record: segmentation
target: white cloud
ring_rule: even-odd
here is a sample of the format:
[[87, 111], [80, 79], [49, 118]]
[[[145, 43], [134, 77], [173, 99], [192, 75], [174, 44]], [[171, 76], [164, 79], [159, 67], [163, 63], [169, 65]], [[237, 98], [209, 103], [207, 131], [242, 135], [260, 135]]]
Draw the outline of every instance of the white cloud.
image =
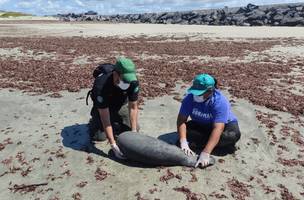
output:
[[17, 7], [24, 8], [28, 8], [32, 7], [32, 4], [34, 3], [30, 2], [20, 2], [16, 4]]
[[2, 5], [8, 2], [10, 0], [0, 0], [0, 5]]
[[80, 0], [74, 0], [76, 4], [82, 7], [86, 6], [85, 5], [85, 2], [83, 2]]

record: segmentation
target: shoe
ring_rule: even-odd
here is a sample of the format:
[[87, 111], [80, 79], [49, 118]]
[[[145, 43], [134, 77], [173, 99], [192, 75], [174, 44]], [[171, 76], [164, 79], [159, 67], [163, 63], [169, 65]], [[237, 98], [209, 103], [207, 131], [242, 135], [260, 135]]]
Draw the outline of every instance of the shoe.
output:
[[224, 156], [228, 154], [234, 154], [237, 149], [236, 148], [235, 144], [231, 145], [230, 145], [222, 147], [215, 147], [212, 153], [213, 154], [219, 156]]
[[100, 132], [100, 128], [99, 126], [96, 122], [95, 120], [95, 124], [93, 119], [92, 117], [89, 121], [88, 125], [89, 133], [89, 134], [91, 141], [105, 141], [107, 138], [105, 132], [101, 131]]
[[103, 131], [97, 130], [99, 131], [97, 131], [93, 134], [91, 135], [90, 133], [91, 137], [91, 140], [94, 141], [103, 141], [107, 140], [107, 138], [105, 132]]

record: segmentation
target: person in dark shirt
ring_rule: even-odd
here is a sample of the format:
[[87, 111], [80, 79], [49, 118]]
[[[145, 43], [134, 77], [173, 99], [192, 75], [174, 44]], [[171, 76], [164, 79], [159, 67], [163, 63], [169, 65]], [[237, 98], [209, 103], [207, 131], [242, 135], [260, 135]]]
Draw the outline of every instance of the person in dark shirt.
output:
[[[200, 165], [204, 167], [209, 164], [210, 154], [215, 147], [221, 147], [234, 146], [236, 142], [240, 139], [241, 134], [239, 129], [237, 117], [233, 113], [231, 110], [231, 106], [228, 100], [217, 88], [215, 79], [208, 74], [199, 74], [194, 78], [192, 87], [188, 89], [187, 94], [183, 100], [180, 109], [177, 120], [177, 130], [179, 134], [179, 144], [183, 151], [188, 155], [194, 155], [194, 152], [188, 147], [188, 141], [193, 142], [202, 149], [199, 159], [197, 162], [196, 167]], [[191, 120], [187, 121], [190, 116]]]
[[[122, 132], [132, 130], [130, 131], [138, 132], [138, 103], [139, 83], [137, 79], [135, 65], [131, 59], [125, 58], [124, 57], [118, 59], [115, 65], [113, 65], [113, 70], [108, 73], [102, 73], [97, 76], [94, 82], [92, 91], [91, 92], [91, 97], [93, 101], [93, 106], [91, 112], [92, 117], [89, 123], [90, 135], [92, 140], [105, 140], [107, 138], [116, 157], [123, 159], [124, 156], [117, 145], [114, 136]], [[130, 124], [130, 127], [124, 124], [122, 117], [119, 113], [121, 109], [128, 101], [128, 120]], [[111, 65], [110, 63], [105, 65]]]

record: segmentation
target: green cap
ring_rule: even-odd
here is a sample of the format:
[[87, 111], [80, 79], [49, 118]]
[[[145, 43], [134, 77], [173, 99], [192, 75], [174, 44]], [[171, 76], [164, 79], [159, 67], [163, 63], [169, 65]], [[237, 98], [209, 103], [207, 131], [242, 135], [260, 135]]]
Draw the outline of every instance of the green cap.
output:
[[215, 87], [215, 81], [213, 77], [207, 74], [200, 74], [196, 76], [195, 77], [193, 81], [193, 85], [189, 88], [187, 92], [197, 96], [200, 95], [204, 94], [206, 91]]
[[118, 58], [116, 63], [115, 66], [115, 70], [119, 72], [122, 76], [123, 81], [128, 82], [136, 81], [137, 80], [136, 73], [136, 69], [135, 65], [131, 59], [126, 58], [122, 57], [123, 58]]

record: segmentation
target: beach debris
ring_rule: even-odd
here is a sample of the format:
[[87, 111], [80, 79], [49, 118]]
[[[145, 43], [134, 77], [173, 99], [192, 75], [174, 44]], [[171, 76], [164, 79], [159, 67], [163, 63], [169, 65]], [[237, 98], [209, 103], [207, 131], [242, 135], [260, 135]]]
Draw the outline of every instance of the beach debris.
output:
[[72, 198], [75, 200], [81, 200], [82, 195], [78, 192], [73, 194], [72, 193]]
[[93, 164], [94, 162], [94, 160], [92, 156], [87, 156], [86, 160], [87, 160], [86, 164]]
[[107, 178], [110, 174], [107, 172], [103, 170], [98, 167], [95, 172], [95, 177], [97, 181], [101, 181]]
[[[78, 91], [83, 88], [91, 87], [92, 81], [90, 73], [97, 64], [96, 61], [84, 65], [80, 67], [72, 62], [74, 58], [89, 53], [93, 59], [98, 57], [100, 54], [104, 55], [104, 62], [114, 62], [113, 56], [109, 52], [115, 51], [115, 48], [118, 44], [126, 54], [132, 53], [128, 45], [122, 46], [119, 44], [127, 44], [131, 43], [133, 47], [132, 51], [141, 52], [146, 51], [153, 55], [160, 55], [167, 54], [166, 61], [152, 58], [143, 61], [139, 59], [134, 60], [139, 69], [146, 69], [141, 71], [142, 75], [140, 80], [147, 83], [142, 85], [142, 97], [154, 97], [170, 94], [178, 80], [188, 82], [193, 78], [193, 76], [201, 71], [214, 75], [219, 80], [219, 86], [230, 87], [229, 92], [235, 97], [248, 99], [255, 104], [281, 111], [287, 111], [296, 115], [303, 114], [304, 110], [303, 96], [295, 94], [286, 89], [288, 84], [301, 83], [303, 78], [288, 73], [298, 61], [290, 60], [285, 64], [275, 60], [275, 62], [260, 62], [256, 61], [248, 63], [238, 62], [233, 63], [216, 61], [204, 62], [197, 60], [196, 56], [205, 55], [212, 57], [230, 57], [230, 60], [241, 58], [248, 52], [261, 52], [266, 50], [277, 44], [289, 44], [300, 45], [301, 41], [294, 39], [271, 40], [237, 41], [217, 41], [201, 40], [197, 41], [163, 42], [164, 38], [146, 38], [142, 37], [128, 38], [75, 38], [41, 38], [37, 39], [21, 38], [2, 38], [0, 45], [4, 48], [14, 48], [16, 43], [26, 49], [50, 52], [57, 51], [54, 60], [24, 60], [22, 62], [8, 58], [0, 60], [0, 65], [5, 69], [0, 68], [1, 74], [5, 77], [11, 77], [10, 81], [2, 80], [1, 87], [17, 88], [27, 91], [41, 93], [58, 92], [63, 90], [74, 91]], [[270, 86], [268, 91], [263, 88], [272, 84], [274, 79], [279, 79], [283, 84], [284, 80], [287, 84], [274, 87]], [[182, 62], [177, 62], [180, 55], [189, 56], [189, 59]], [[242, 70], [242, 73], [231, 78], [231, 75]], [[159, 83], [166, 85], [166, 89], [159, 87]], [[255, 92], [252, 91], [251, 85], [257, 86]], [[90, 46], [95, 48], [88, 49], [83, 46]], [[40, 69], [42, 65], [49, 70]], [[75, 50], [73, 54], [69, 53], [71, 49]], [[152, 78], [157, 75], [158, 79]], [[39, 43], [34, 41], [39, 39]], [[10, 75], [14, 71], [14, 76]], [[74, 77], [79, 77], [76, 81]], [[151, 68], [155, 70], [147, 70]], [[247, 81], [243, 81], [245, 77]], [[284, 99], [280, 98], [284, 95]], [[144, 99], [140, 99], [142, 103]], [[107, 46], [107, 49], [102, 47]], [[215, 51], [214, 46], [217, 47]]]
[[218, 158], [218, 162], [223, 164], [224, 162], [225, 164], [225, 160], [220, 158], [219, 160]]
[[138, 192], [133, 196], [137, 197], [137, 200], [148, 200], [146, 199], [140, 196], [142, 195]]
[[188, 188], [184, 186], [180, 187], [176, 187], [172, 189], [175, 190], [175, 191], [184, 193], [186, 196], [186, 200], [207, 200], [207, 198], [205, 194], [201, 193], [197, 194], [198, 193], [190, 192], [192, 191]]
[[31, 167], [30, 165], [29, 168], [28, 166], [26, 170], [22, 170], [21, 175], [24, 177], [28, 175], [33, 169], [32, 165]]
[[232, 197], [239, 200], [244, 200], [248, 197], [250, 197], [250, 190], [249, 192], [248, 187], [253, 187], [251, 186], [246, 184], [239, 181], [234, 177], [233, 178], [228, 180], [227, 184], [231, 192]]
[[86, 187], [85, 186], [89, 183], [86, 181], [82, 181], [79, 183], [75, 185], [80, 188]]
[[69, 170], [67, 170], [62, 173], [61, 174], [61, 175], [65, 175], [69, 177], [72, 176], [71, 170], [67, 169]]
[[0, 143], [0, 151], [2, 151], [7, 145], [12, 144], [14, 143], [12, 142], [11, 138], [8, 138], [4, 140], [3, 143]]
[[50, 96], [48, 97], [58, 98], [62, 97], [62, 95], [56, 92], [53, 93], [47, 96]]
[[23, 151], [19, 152], [16, 153], [18, 154], [14, 157], [17, 158], [18, 162], [22, 165], [28, 165], [28, 163], [25, 158], [25, 152]]
[[157, 191], [159, 190], [156, 188], [152, 188], [154, 189], [149, 189], [149, 193], [152, 194]]
[[12, 187], [8, 189], [15, 193], [17, 192], [23, 194], [30, 192], [31, 192], [35, 191], [37, 187], [44, 186], [48, 185], [48, 183], [40, 183], [36, 184], [28, 184], [30, 185], [23, 184], [19, 184], [21, 185], [16, 184]]
[[261, 185], [262, 187], [265, 192], [265, 194], [273, 193], [277, 192], [269, 186], [267, 186], [264, 184]]
[[174, 178], [176, 176], [169, 170], [171, 169], [167, 169], [166, 172], [166, 174], [160, 177], [159, 181], [160, 179], [160, 181], [168, 183], [167, 181]]
[[168, 169], [166, 170], [166, 174], [162, 176], [161, 176], [159, 180], [162, 182], [166, 182], [168, 185], [168, 181], [171, 179], [176, 178], [180, 180], [182, 179], [181, 175], [176, 175], [172, 172], [170, 171], [172, 170]]
[[12, 163], [13, 159], [13, 158], [11, 155], [10, 157], [5, 159], [0, 162], [5, 165], [10, 165]]
[[197, 182], [198, 180], [197, 176], [192, 172], [190, 172], [191, 178], [192, 179], [188, 182]]
[[295, 166], [299, 166], [297, 165], [304, 167], [304, 160], [292, 159], [288, 159], [278, 158], [278, 160], [277, 161], [281, 164], [285, 166], [293, 167]]
[[287, 187], [281, 184], [278, 185], [278, 186], [281, 190], [281, 199], [284, 200], [297, 200], [297, 198], [295, 198], [291, 192], [288, 192], [290, 191], [286, 188]]
[[210, 194], [208, 195], [211, 197], [215, 197], [217, 199], [228, 199], [228, 197], [226, 195], [222, 194], [220, 194], [214, 191], [215, 192], [213, 192]]

